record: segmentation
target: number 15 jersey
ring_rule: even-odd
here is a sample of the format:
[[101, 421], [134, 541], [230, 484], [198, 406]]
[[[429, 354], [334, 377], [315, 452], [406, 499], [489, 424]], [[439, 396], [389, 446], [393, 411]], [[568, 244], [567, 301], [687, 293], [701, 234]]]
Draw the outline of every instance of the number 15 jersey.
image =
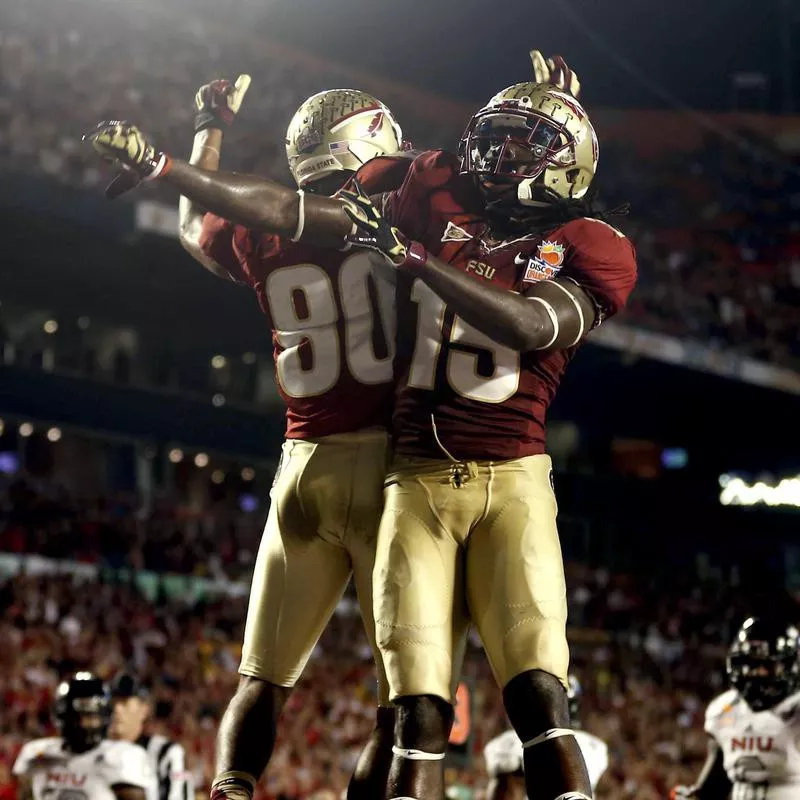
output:
[[[507, 460], [545, 452], [545, 416], [563, 374], [577, 347], [554, 351], [520, 353], [499, 344], [456, 316], [422, 280], [416, 279], [398, 285], [398, 344], [397, 373], [400, 380], [393, 422], [396, 450], [403, 455], [440, 458], [444, 455], [435, 438], [458, 460]], [[545, 232], [524, 233], [499, 243], [490, 239], [484, 203], [470, 175], [460, 175], [457, 157], [442, 151], [430, 151], [417, 156], [400, 189], [382, 197], [382, 213], [407, 236], [421, 242], [429, 252], [486, 284], [522, 293], [540, 279], [571, 278], [587, 292], [597, 307], [598, 321], [610, 317], [623, 307], [635, 283], [637, 271], [633, 246], [623, 234], [600, 220], [578, 218]]]
[[[393, 374], [395, 311], [394, 286], [373, 276], [372, 257], [365, 252], [345, 252], [319, 248], [303, 241], [297, 243], [276, 235], [255, 233], [212, 214], [205, 215], [200, 245], [204, 253], [226, 269], [235, 281], [252, 287], [272, 330], [273, 349], [278, 387], [287, 407], [287, 439], [310, 439], [389, 425], [394, 397]], [[398, 187], [412, 162], [409, 157], [401, 155], [372, 159], [359, 170], [358, 178], [371, 194]]]

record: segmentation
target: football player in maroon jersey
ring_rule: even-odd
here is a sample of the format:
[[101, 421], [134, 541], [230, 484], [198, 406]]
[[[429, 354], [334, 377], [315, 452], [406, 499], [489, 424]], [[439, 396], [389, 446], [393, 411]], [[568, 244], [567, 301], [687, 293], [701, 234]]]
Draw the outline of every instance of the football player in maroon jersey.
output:
[[587, 333], [622, 307], [637, 280], [633, 247], [620, 232], [596, 218], [586, 197], [597, 165], [598, 147], [592, 124], [564, 81], [558, 88], [533, 82], [517, 84], [497, 94], [469, 123], [457, 156], [436, 150], [418, 156], [400, 189], [377, 196], [375, 204], [360, 190], [340, 199], [294, 196], [276, 184], [245, 176], [204, 173], [157, 150], [137, 129], [124, 123], [102, 123], [90, 138], [100, 154], [117, 161], [138, 179], [162, 178], [204, 206], [255, 229], [314, 237], [315, 243], [341, 247], [342, 238], [382, 253], [396, 270], [400, 290], [397, 365], [401, 378], [393, 424], [397, 452], [387, 481], [374, 578], [376, 632], [398, 714], [388, 798], [442, 798], [442, 765], [451, 715], [453, 651], [468, 613], [480, 632], [513, 726], [525, 746], [526, 791], [530, 800], [575, 800], [592, 797], [585, 766], [569, 725], [566, 692], [568, 659], [565, 591], [550, 460], [544, 452], [544, 415], [567, 365]]
[[[383, 794], [390, 762], [394, 716], [374, 636], [372, 580], [378, 524], [382, 506], [382, 483], [388, 460], [388, 428], [393, 402], [392, 368], [395, 318], [394, 286], [373, 279], [370, 255], [362, 250], [347, 252], [316, 247], [304, 239], [300, 226], [291, 237], [255, 232], [207, 212], [185, 196], [180, 203], [181, 243], [209, 271], [253, 288], [272, 332], [277, 383], [287, 409], [287, 428], [279, 472], [271, 492], [271, 505], [254, 572], [240, 669], [240, 685], [222, 720], [218, 736], [217, 773], [211, 797], [246, 798], [267, 765], [274, 744], [276, 720], [353, 573], [367, 635], [376, 655], [379, 709], [376, 727], [355, 769], [347, 797], [373, 800]], [[389, 109], [369, 94], [353, 90], [329, 90], [312, 96], [301, 105], [288, 126], [286, 145], [290, 169], [301, 193], [333, 194], [356, 172], [376, 192], [398, 187], [413, 159], [401, 151], [402, 133]], [[235, 84], [217, 80], [198, 90], [192, 162], [210, 171], [218, 168], [224, 126], [237, 114], [249, 81], [242, 75]]]
[[[519, 83], [501, 91], [470, 120], [457, 156], [439, 151], [419, 155], [400, 190], [371, 201], [363, 192], [348, 194], [349, 214], [360, 229], [350, 240], [383, 253], [398, 270], [398, 370], [401, 376], [393, 421], [395, 457], [387, 482], [375, 571], [375, 616], [377, 636], [398, 713], [389, 797], [438, 797], [449, 710], [445, 704], [458, 602], [464, 599], [503, 693], [507, 714], [523, 744], [527, 796], [533, 800], [591, 798], [591, 788], [581, 753], [569, 724], [567, 686], [566, 596], [549, 457], [545, 453], [545, 415], [566, 367], [587, 333], [622, 307], [636, 281], [635, 251], [623, 234], [595, 217], [585, 199], [596, 170], [599, 144], [585, 111], [573, 96], [541, 84]], [[400, 561], [407, 565], [402, 583], [395, 578]]]

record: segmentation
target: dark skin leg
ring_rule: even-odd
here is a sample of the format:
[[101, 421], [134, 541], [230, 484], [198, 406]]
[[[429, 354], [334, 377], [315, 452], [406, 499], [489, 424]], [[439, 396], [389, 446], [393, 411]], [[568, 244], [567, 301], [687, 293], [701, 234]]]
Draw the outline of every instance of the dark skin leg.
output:
[[239, 685], [222, 718], [217, 737], [217, 774], [232, 771], [249, 773], [257, 780], [265, 770], [274, 748], [278, 718], [291, 690], [248, 676], [241, 676]]
[[[397, 715], [395, 727], [395, 745], [400, 748], [417, 750], [431, 754], [445, 754], [453, 716], [453, 707], [440, 697], [426, 696], [401, 697], [396, 699]], [[398, 797], [416, 798], [420, 800], [444, 800], [444, 760], [417, 760], [395, 755], [392, 761], [386, 795], [387, 800]]]
[[[542, 735], [546, 730], [571, 728], [566, 691], [555, 676], [540, 670], [531, 670], [514, 677], [503, 690], [505, 708], [514, 729], [524, 743]], [[582, 754], [574, 736], [565, 735], [525, 748], [524, 765], [526, 790], [529, 800], [550, 800], [568, 792], [582, 793], [588, 798], [592, 798], [592, 791]]]
[[[267, 767], [274, 748], [278, 719], [291, 690], [248, 676], [241, 676], [239, 686], [221, 721], [217, 739], [217, 773], [244, 772], [258, 780]], [[383, 795], [391, 761], [395, 714], [393, 708], [379, 708], [376, 726], [362, 753], [348, 788], [348, 800], [375, 800]]]
[[393, 755], [392, 750], [395, 720], [395, 709], [390, 707], [378, 707], [376, 726], [362, 751], [347, 790], [347, 800], [376, 800], [384, 795]]

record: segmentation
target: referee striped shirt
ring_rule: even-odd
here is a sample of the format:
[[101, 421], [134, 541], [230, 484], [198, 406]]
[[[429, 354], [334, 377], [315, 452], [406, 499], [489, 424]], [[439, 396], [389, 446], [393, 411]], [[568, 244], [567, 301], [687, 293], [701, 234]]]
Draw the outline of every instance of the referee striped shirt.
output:
[[187, 769], [184, 749], [182, 745], [161, 735], [144, 735], [136, 742], [146, 751], [151, 764], [157, 777], [158, 785], [158, 800], [194, 800], [195, 795], [192, 775]]

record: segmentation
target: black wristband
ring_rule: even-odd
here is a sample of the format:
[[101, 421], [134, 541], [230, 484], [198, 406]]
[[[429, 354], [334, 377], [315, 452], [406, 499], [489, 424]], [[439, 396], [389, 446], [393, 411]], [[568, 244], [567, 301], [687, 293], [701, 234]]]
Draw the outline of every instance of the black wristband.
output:
[[215, 128], [222, 130], [226, 125], [225, 120], [216, 112], [209, 110], [202, 110], [196, 113], [194, 120], [194, 132], [198, 133], [204, 130]]

